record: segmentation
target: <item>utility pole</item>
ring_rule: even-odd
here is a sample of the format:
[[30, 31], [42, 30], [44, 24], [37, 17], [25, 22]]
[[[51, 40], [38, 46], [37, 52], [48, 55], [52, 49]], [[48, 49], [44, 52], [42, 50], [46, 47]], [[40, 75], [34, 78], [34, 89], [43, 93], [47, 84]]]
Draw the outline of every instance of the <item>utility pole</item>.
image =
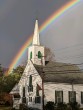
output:
[[[43, 70], [41, 74], [42, 80], [42, 110], [44, 110], [44, 72]], [[47, 56], [41, 56], [41, 63], [43, 67], [43, 63], [42, 58]], [[37, 54], [36, 56], [38, 56]]]
[[[42, 71], [42, 110], [44, 110], [44, 71]], [[41, 60], [42, 66], [43, 64], [42, 57], [46, 57], [47, 56], [43, 56], [42, 55]]]
[[[74, 80], [73, 78], [71, 83], [72, 85], [72, 95], [73, 99], [72, 104], [74, 104], [74, 85], [73, 84]], [[70, 108], [73, 110], [73, 106]]]
[[[42, 66], [42, 71], [41, 75], [42, 79], [42, 110], [44, 110], [44, 73], [43, 68]], [[46, 57], [45, 56], [41, 56], [41, 63], [43, 67], [43, 64], [42, 57]]]
[[75, 80], [72, 80], [72, 92], [74, 92], [74, 88], [73, 81]]

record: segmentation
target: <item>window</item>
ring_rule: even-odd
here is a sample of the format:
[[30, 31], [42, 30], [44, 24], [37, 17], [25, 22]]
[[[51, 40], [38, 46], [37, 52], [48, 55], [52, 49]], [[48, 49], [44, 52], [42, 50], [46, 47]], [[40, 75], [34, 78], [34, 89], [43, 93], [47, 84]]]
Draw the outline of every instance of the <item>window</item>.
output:
[[26, 103], [26, 97], [22, 97], [22, 103]]
[[36, 92], [35, 103], [41, 103], [41, 98], [39, 94], [40, 87], [37, 83], [36, 90]]
[[23, 87], [23, 97], [25, 97], [25, 87]]
[[42, 55], [40, 51], [38, 51], [38, 58], [41, 59], [42, 57]]
[[32, 76], [30, 74], [29, 81], [28, 92], [33, 92], [33, 88], [32, 81]]
[[38, 85], [37, 83], [36, 90], [36, 96], [39, 96], [39, 92]]
[[63, 91], [55, 91], [55, 103], [62, 103], [63, 101]]
[[76, 102], [76, 92], [74, 91], [69, 91], [69, 102]]
[[29, 81], [29, 86], [33, 85], [32, 84], [32, 76], [30, 74]]
[[32, 102], [32, 97], [29, 97], [29, 102]]
[[83, 92], [81, 92], [81, 102], [83, 105]]
[[26, 103], [25, 91], [25, 87], [23, 87], [23, 92], [22, 103]]
[[36, 96], [35, 99], [35, 103], [41, 103], [41, 97], [40, 96]]
[[19, 99], [20, 98], [20, 94], [19, 93], [15, 93], [14, 96], [14, 98], [18, 98]]
[[28, 87], [28, 92], [33, 92], [33, 85], [29, 86]]
[[32, 52], [30, 52], [30, 59], [32, 59]]

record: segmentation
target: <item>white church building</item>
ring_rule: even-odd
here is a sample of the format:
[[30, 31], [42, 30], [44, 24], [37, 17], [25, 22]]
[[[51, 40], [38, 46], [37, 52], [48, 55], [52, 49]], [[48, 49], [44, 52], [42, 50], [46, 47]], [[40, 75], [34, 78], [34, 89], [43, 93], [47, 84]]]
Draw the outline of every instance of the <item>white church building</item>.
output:
[[[20, 80], [18, 84], [12, 89], [11, 94], [14, 94], [13, 100], [13, 107], [15, 108], [19, 108], [19, 106], [22, 102], [23, 103], [29, 107], [36, 108], [40, 108], [38, 109], [42, 110], [43, 104], [45, 105], [48, 101], [53, 101], [54, 103], [58, 103], [62, 102], [67, 103], [74, 101], [79, 103], [81, 108], [83, 107], [83, 74], [81, 70], [75, 65], [73, 64], [69, 64], [57, 62], [51, 61], [45, 61], [45, 47], [40, 44], [39, 35], [38, 24], [38, 20], [36, 20], [34, 32], [32, 45], [29, 47], [28, 52], [28, 59], [27, 64]], [[15, 94], [19, 94], [19, 96], [18, 98]]]

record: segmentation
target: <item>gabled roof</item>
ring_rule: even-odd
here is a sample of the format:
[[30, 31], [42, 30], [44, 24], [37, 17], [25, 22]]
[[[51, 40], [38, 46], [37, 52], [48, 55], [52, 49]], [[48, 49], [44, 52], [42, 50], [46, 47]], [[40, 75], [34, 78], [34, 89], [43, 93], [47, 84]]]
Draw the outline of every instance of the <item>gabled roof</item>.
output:
[[17, 83], [13, 88], [10, 93], [11, 94], [19, 93], [19, 87]]
[[79, 84], [83, 84], [83, 73], [79, 68], [78, 66], [71, 64], [62, 63], [58, 62], [51, 62], [53, 61], [49, 62], [43, 67], [43, 66], [34, 65], [36, 69], [41, 77], [43, 76], [44, 80], [44, 82], [49, 82], [64, 83], [70, 83]]

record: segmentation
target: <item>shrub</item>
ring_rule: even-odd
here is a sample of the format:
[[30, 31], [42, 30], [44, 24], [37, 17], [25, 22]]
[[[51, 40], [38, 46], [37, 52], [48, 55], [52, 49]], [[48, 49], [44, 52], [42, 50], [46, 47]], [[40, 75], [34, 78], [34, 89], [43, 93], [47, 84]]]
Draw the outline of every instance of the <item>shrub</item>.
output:
[[10, 104], [7, 100], [5, 103], [5, 106], [10, 106]]
[[20, 110], [29, 110], [27, 106], [24, 104], [20, 104]]
[[68, 104], [71, 108], [73, 110], [79, 110], [80, 106], [77, 102], [72, 102]]
[[56, 110], [67, 110], [67, 104], [63, 103], [54, 104], [56, 105]]
[[11, 108], [11, 110], [15, 110], [15, 108]]
[[41, 109], [35, 108], [30, 107], [30, 108], [27, 109], [30, 110], [39, 110]]
[[45, 105], [45, 110], [54, 110], [54, 102], [50, 101], [46, 103], [48, 104]]

